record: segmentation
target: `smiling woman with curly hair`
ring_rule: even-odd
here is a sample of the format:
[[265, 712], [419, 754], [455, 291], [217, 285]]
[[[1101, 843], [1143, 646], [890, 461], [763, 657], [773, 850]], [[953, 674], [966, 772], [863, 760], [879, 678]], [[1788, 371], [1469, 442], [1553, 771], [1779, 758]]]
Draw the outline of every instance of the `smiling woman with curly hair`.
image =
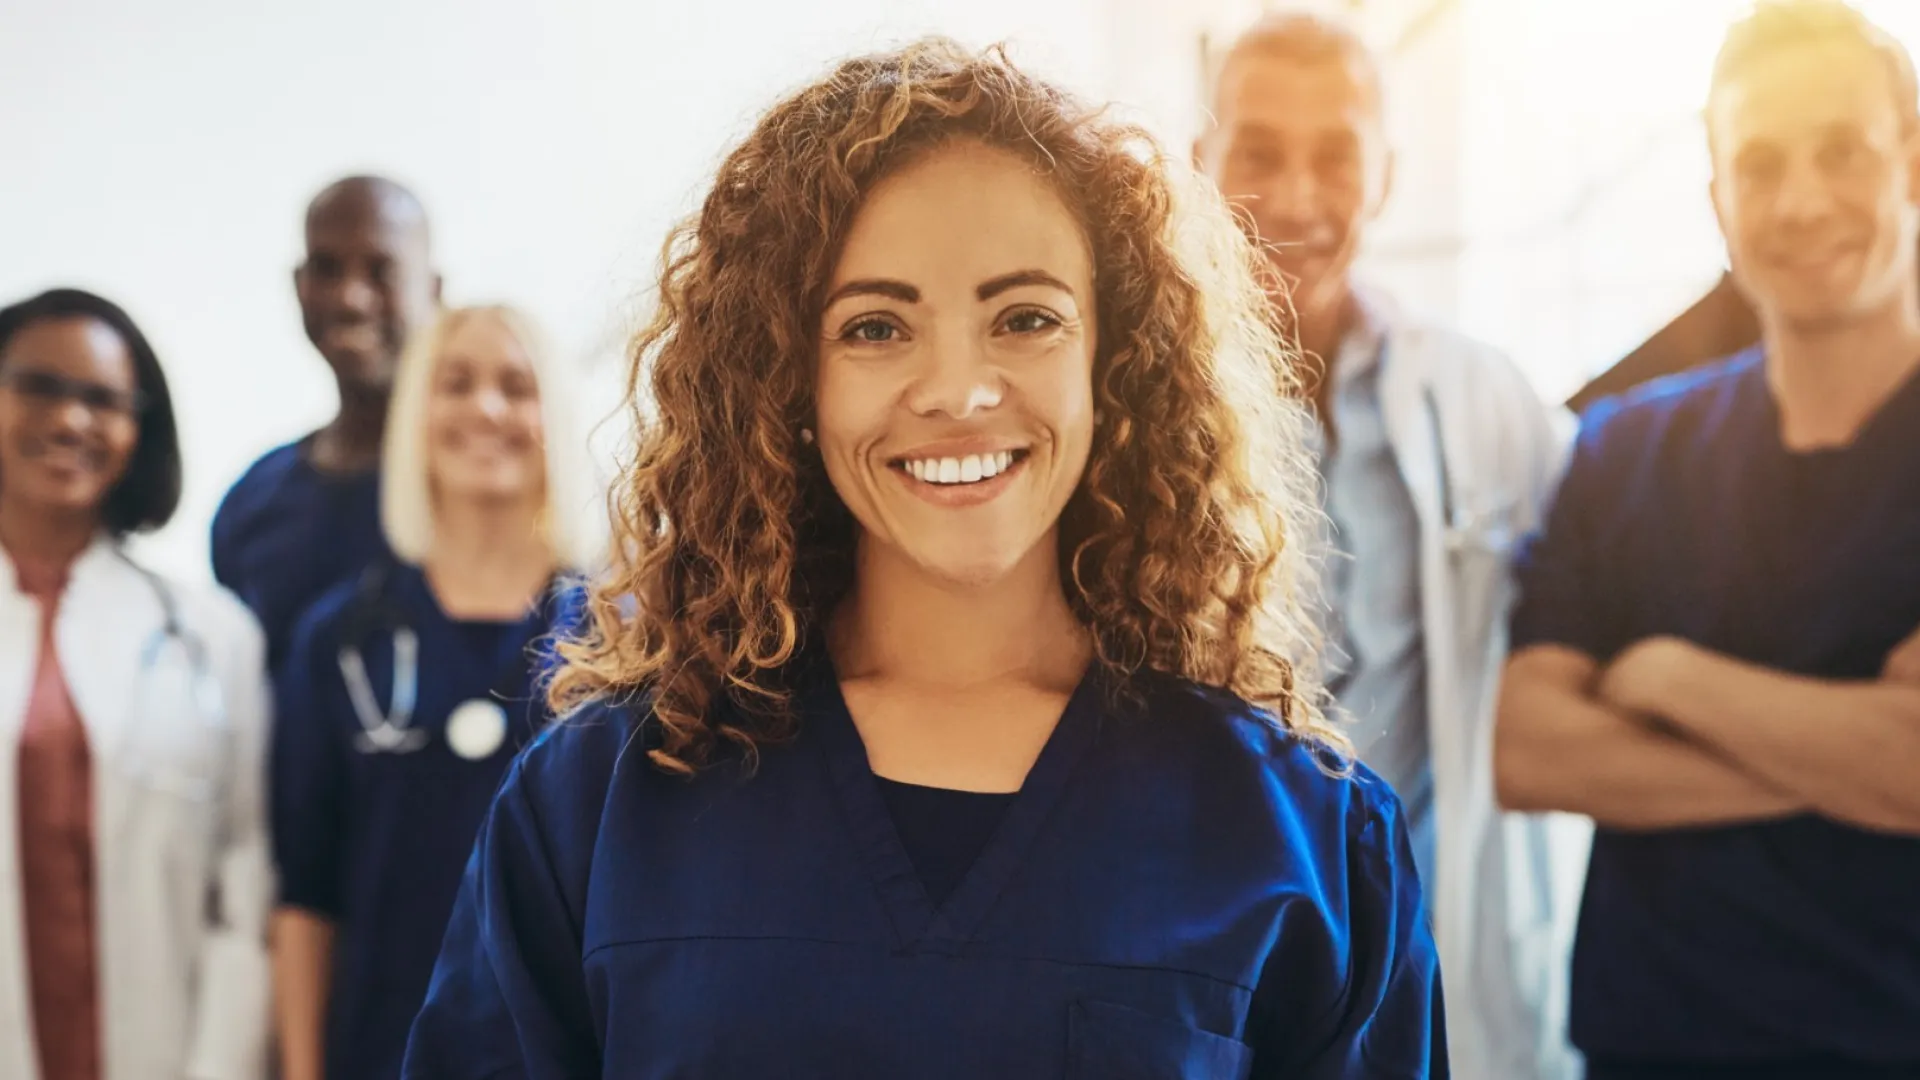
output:
[[1323, 719], [1305, 602], [1312, 477], [1288, 353], [1272, 327], [1253, 252], [1217, 199], [1151, 140], [988, 53], [937, 40], [850, 62], [774, 107], [724, 163], [702, 209], [668, 240], [656, 316], [637, 341], [631, 385], [640, 446], [619, 487], [617, 562], [552, 689], [565, 718], [509, 774], [481, 837], [410, 1052], [407, 1076], [1331, 1077], [1444, 1075], [1437, 971], [1398, 806]]

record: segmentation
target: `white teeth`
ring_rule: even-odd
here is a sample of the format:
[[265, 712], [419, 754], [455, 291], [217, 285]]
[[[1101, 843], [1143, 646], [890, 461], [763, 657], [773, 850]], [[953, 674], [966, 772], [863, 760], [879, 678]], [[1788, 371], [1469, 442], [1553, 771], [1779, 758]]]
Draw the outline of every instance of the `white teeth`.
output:
[[923, 482], [939, 484], [967, 484], [993, 478], [1008, 470], [1015, 461], [1016, 451], [1002, 451], [994, 453], [973, 455], [963, 458], [913, 459], [904, 461], [901, 466], [909, 475]]
[[64, 448], [53, 448], [36, 455], [41, 460], [60, 466], [79, 468], [89, 467], [90, 461], [89, 456], [82, 451]]

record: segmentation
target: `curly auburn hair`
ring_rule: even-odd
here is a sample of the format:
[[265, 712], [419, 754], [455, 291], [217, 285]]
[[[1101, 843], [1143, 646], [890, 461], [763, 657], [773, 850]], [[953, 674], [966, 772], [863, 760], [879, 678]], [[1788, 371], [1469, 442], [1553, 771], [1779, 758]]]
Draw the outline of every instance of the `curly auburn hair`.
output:
[[794, 733], [788, 667], [851, 587], [857, 526], [798, 433], [811, 424], [821, 305], [844, 240], [865, 196], [883, 177], [934, 148], [967, 139], [1022, 155], [1048, 175], [1079, 220], [1093, 250], [1098, 347], [1092, 376], [1100, 422], [1081, 483], [1061, 517], [1059, 561], [1071, 608], [1090, 630], [1098, 663], [1124, 678], [1145, 668], [1228, 690], [1269, 709], [1284, 727], [1336, 752], [1349, 747], [1323, 715], [1303, 549], [1317, 476], [1305, 447], [1310, 417], [1296, 391], [1293, 353], [1278, 336], [1262, 281], [1267, 268], [1215, 193], [1138, 128], [1111, 119], [1015, 67], [999, 48], [978, 53], [941, 38], [850, 61], [772, 108], [724, 162], [700, 210], [673, 230], [664, 248], [656, 310], [633, 344], [627, 396], [640, 439], [613, 493], [615, 564], [592, 594], [590, 626], [567, 644], [549, 696], [559, 716], [593, 700], [645, 700], [659, 729], [651, 757], [661, 768], [689, 773], [729, 744], [751, 758], [760, 743]]

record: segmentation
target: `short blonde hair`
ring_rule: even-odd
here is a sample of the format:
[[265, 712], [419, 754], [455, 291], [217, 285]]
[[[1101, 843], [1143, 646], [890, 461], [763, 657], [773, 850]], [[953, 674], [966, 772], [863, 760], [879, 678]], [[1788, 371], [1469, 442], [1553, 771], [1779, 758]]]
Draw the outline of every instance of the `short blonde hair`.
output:
[[599, 503], [587, 489], [591, 473], [584, 433], [575, 421], [567, 384], [560, 374], [551, 348], [533, 320], [522, 311], [506, 305], [483, 305], [448, 309], [411, 339], [398, 365], [387, 421], [381, 470], [380, 514], [383, 532], [392, 551], [405, 562], [420, 564], [432, 546], [436, 518], [429, 474], [425, 416], [435, 368], [447, 341], [468, 320], [483, 317], [495, 319], [513, 336], [528, 357], [538, 387], [543, 430], [545, 501], [540, 527], [558, 565], [573, 570], [586, 570], [602, 558], [601, 530], [592, 527], [592, 511]]
[[1873, 56], [1885, 71], [1897, 106], [1904, 135], [1920, 129], [1920, 85], [1910, 53], [1899, 41], [1844, 0], [1762, 0], [1729, 28], [1715, 59], [1708, 97], [1709, 107], [1722, 89], [1763, 58], [1810, 45], [1836, 42], [1855, 45]]

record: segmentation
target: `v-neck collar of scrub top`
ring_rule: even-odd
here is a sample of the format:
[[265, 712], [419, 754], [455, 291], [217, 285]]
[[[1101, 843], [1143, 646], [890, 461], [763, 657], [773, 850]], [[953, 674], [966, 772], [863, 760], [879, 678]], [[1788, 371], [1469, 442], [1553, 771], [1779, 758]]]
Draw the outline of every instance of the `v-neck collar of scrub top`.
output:
[[801, 693], [802, 713], [813, 726], [809, 741], [829, 775], [831, 786], [857, 850], [892, 927], [895, 948], [905, 952], [962, 953], [1006, 887], [1018, 873], [1093, 742], [1102, 716], [1106, 684], [1096, 660], [1078, 685], [995, 832], [943, 904], [934, 906], [901, 840], [829, 659], [821, 658], [809, 663]]

